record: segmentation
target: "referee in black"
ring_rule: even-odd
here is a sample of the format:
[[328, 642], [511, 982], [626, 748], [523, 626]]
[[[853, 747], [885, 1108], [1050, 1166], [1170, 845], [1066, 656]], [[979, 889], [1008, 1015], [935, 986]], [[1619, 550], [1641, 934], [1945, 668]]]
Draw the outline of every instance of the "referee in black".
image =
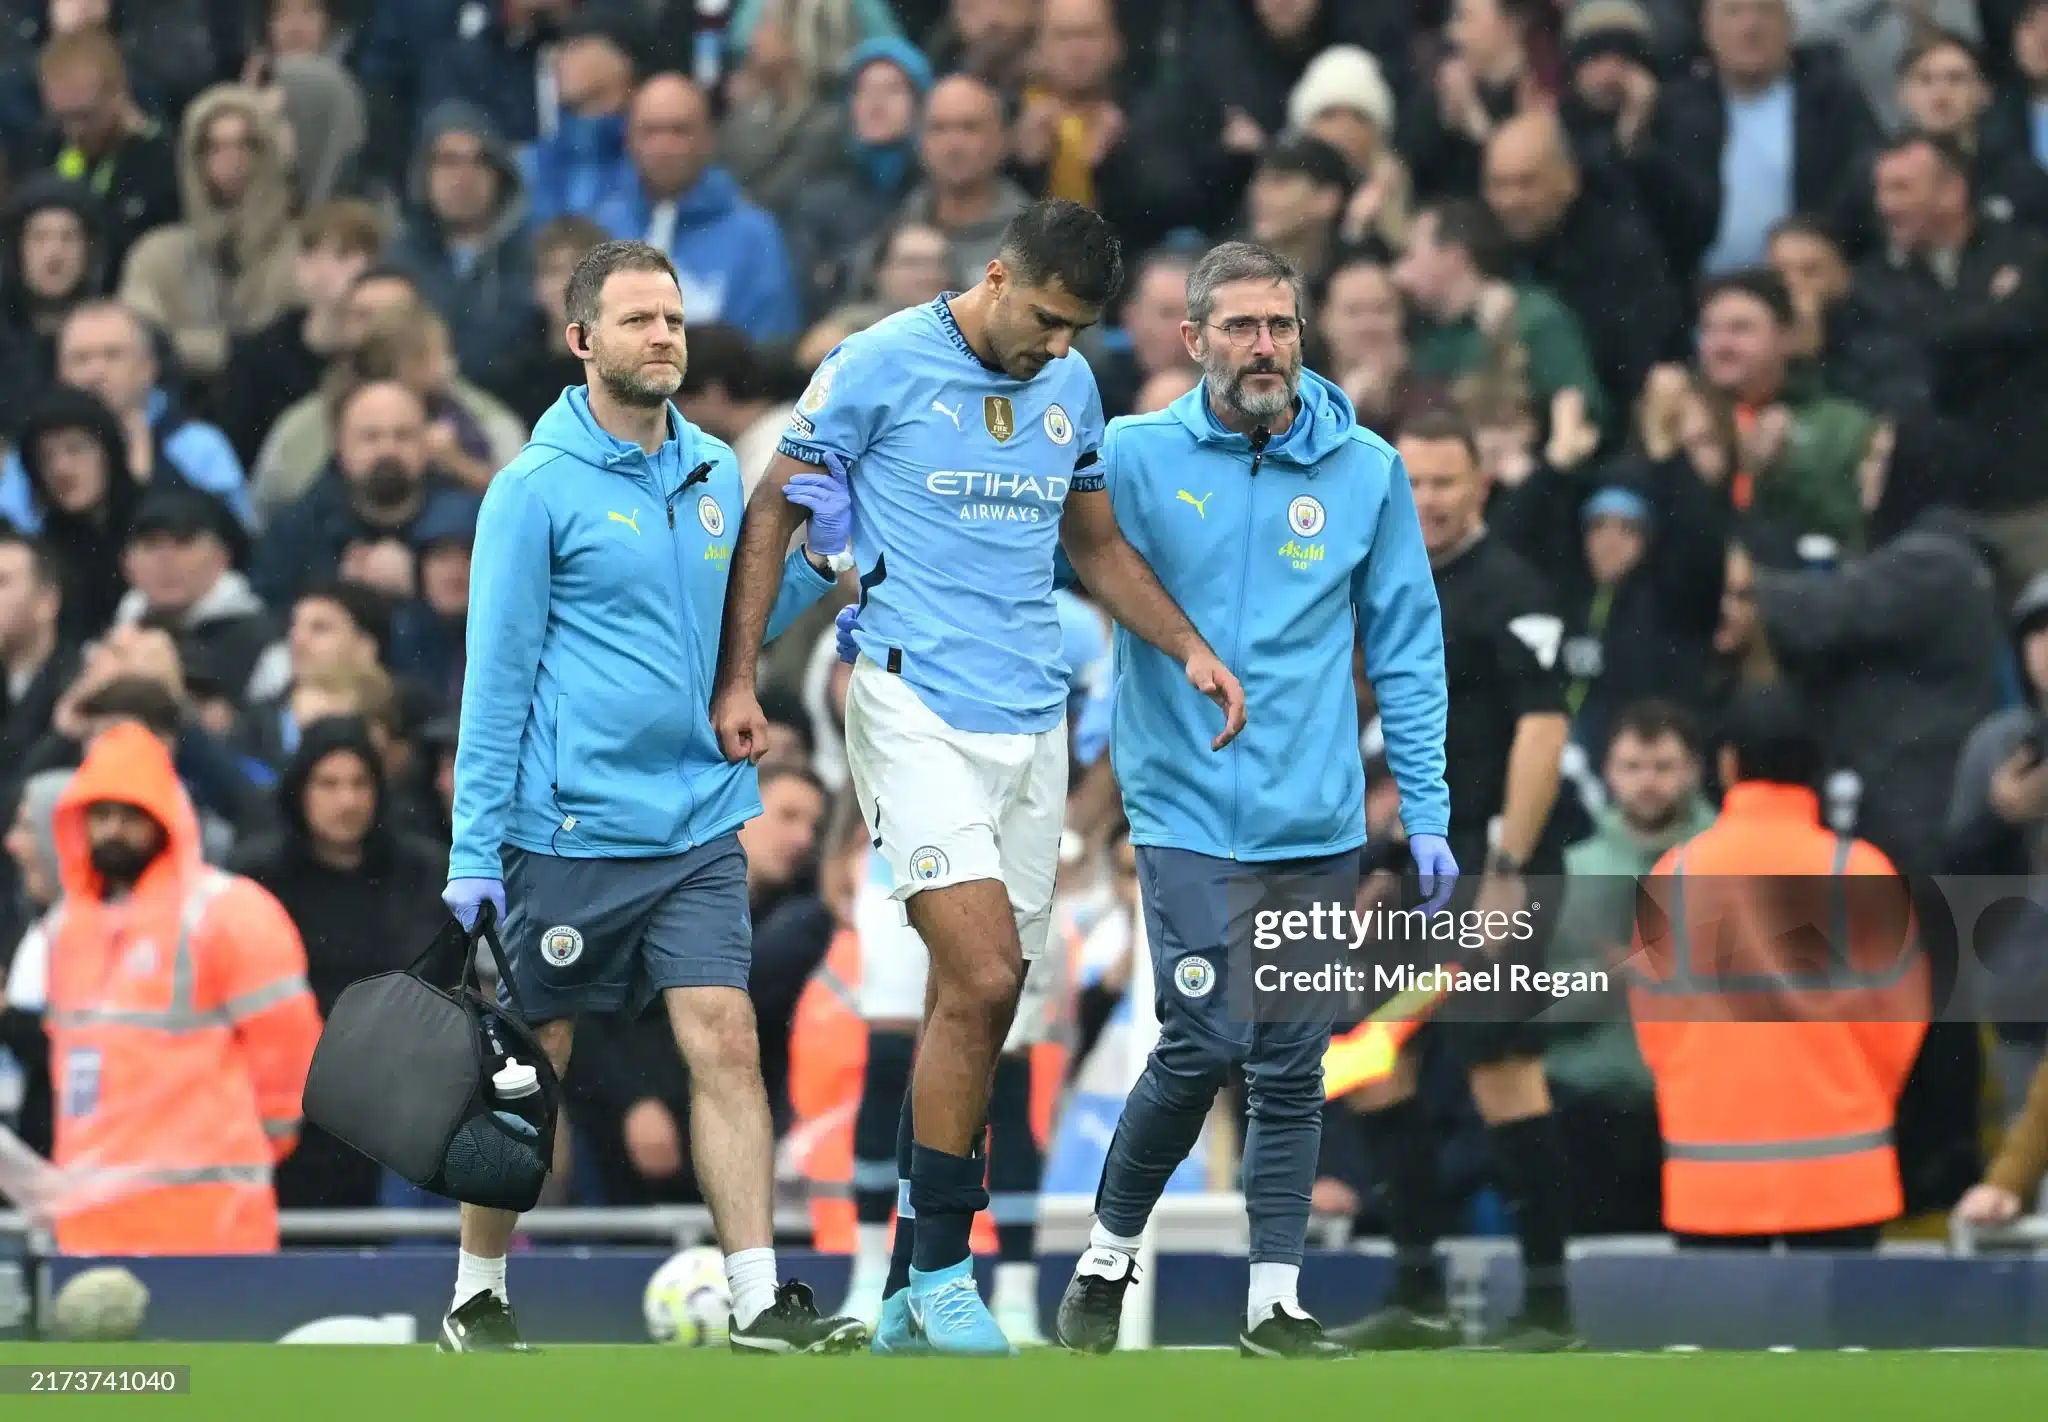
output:
[[[1552, 822], [1568, 728], [1567, 683], [1559, 658], [1563, 625], [1540, 575], [1484, 525], [1487, 484], [1470, 427], [1450, 412], [1430, 412], [1407, 424], [1399, 438], [1441, 603], [1449, 704], [1446, 750], [1453, 854], [1466, 871], [1452, 906], [1455, 910], [1511, 913], [1531, 906], [1526, 877], [1562, 875], [1562, 835]], [[1533, 1020], [1550, 999], [1504, 991], [1448, 1002], [1415, 1038], [1391, 1079], [1351, 1094], [1396, 1249], [1396, 1282], [1385, 1307], [1332, 1336], [1364, 1349], [1436, 1348], [1464, 1341], [1449, 1312], [1437, 1246], [1443, 1214], [1436, 1168], [1440, 1146], [1416, 1097], [1413, 1048], [1433, 1037], [1463, 1069], [1492, 1146], [1495, 1178], [1511, 1210], [1525, 1272], [1524, 1309], [1488, 1340], [1504, 1350], [1545, 1352], [1577, 1348], [1564, 1277], [1565, 1161], [1542, 1067], [1543, 1036]], [[1534, 938], [1497, 944], [1496, 960], [1541, 966], [1553, 905], [1536, 902]]]

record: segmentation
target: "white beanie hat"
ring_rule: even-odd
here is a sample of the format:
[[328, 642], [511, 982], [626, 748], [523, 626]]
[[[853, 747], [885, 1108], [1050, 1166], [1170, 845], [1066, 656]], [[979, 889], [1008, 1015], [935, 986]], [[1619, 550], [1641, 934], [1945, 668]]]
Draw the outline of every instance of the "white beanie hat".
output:
[[1394, 114], [1393, 96], [1375, 56], [1356, 45], [1336, 45], [1322, 51], [1310, 62], [1289, 96], [1287, 111], [1289, 126], [1300, 130], [1331, 108], [1349, 108], [1363, 113], [1383, 135], [1390, 129]]

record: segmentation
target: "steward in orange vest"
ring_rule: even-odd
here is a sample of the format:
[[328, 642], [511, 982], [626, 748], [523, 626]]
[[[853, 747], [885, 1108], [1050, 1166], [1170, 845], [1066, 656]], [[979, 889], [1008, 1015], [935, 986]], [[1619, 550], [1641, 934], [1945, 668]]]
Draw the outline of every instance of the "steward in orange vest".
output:
[[1687, 1244], [1867, 1248], [1904, 1207], [1893, 1133], [1896, 1105], [1926, 1030], [1931, 981], [1918, 947], [1908, 889], [1880, 850], [1824, 828], [1815, 791], [1823, 756], [1789, 690], [1768, 686], [1739, 698], [1720, 758], [1720, 776], [1728, 788], [1717, 824], [1663, 856], [1644, 885], [1628, 977], [1638, 1042], [1655, 1082], [1664, 1148], [1664, 1222]]
[[112, 1198], [59, 1218], [56, 1237], [64, 1254], [237, 1254], [275, 1251], [280, 1239], [271, 1170], [297, 1143], [303, 1086], [320, 1028], [300, 935], [279, 902], [253, 881], [212, 870], [201, 861], [198, 823], [163, 743], [139, 724], [126, 723], [102, 733], [58, 801], [53, 822], [64, 898], [52, 919], [47, 1019], [56, 1098], [55, 1163]]

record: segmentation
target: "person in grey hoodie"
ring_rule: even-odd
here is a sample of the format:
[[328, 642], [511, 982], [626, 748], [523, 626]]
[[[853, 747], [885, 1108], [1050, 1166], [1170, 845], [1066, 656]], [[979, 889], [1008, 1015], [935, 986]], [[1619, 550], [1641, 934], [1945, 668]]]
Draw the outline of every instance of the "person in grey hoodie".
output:
[[469, 378], [483, 381], [523, 338], [535, 280], [534, 257], [524, 225], [527, 203], [524, 179], [514, 154], [488, 116], [467, 102], [450, 100], [429, 112], [411, 167], [405, 231], [393, 248], [392, 261], [410, 275], [422, 294], [449, 323], [459, 367]]

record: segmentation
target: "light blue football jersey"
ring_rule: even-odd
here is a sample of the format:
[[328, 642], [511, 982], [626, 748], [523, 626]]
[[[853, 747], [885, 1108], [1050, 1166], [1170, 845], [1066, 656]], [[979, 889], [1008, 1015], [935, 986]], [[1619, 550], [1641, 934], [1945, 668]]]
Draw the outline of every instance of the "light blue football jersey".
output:
[[828, 450], [850, 461], [854, 553], [861, 575], [862, 607], [855, 638], [865, 656], [898, 672], [933, 712], [957, 731], [1036, 734], [1059, 725], [1070, 689], [1053, 589], [1053, 562], [1067, 493], [1103, 488], [1098, 456], [1104, 425], [1096, 382], [1084, 358], [1073, 350], [1024, 382], [985, 366], [973, 353], [943, 298], [893, 316], [843, 342], [822, 362], [779, 445], [783, 454], [818, 465]]

